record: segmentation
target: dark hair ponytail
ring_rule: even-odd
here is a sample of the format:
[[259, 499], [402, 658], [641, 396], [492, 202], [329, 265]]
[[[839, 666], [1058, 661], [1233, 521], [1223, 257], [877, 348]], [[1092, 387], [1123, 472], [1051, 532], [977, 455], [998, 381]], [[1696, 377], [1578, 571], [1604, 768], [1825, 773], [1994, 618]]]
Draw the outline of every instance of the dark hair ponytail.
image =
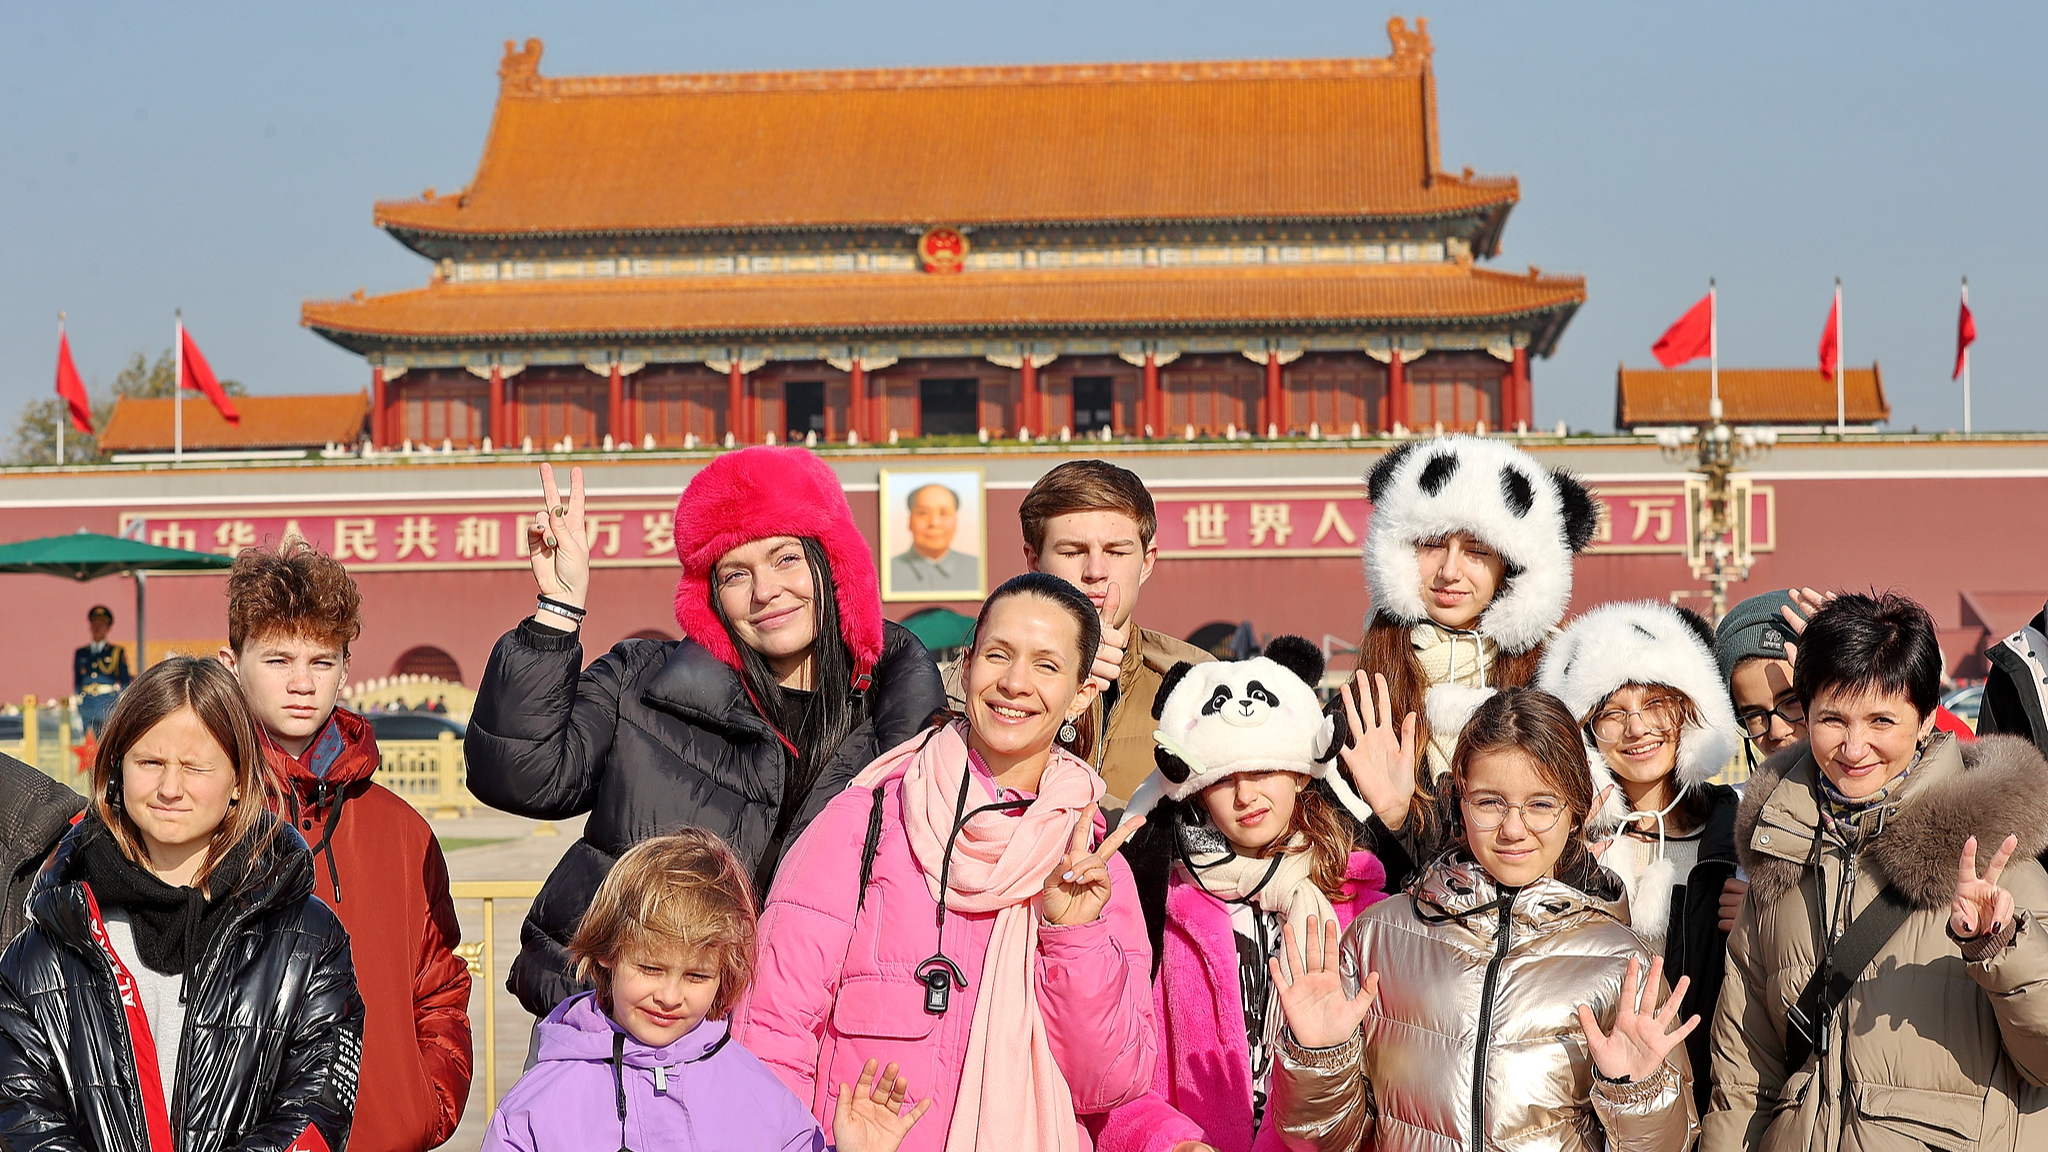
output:
[[[1077, 624], [1078, 648], [1077, 681], [1086, 683], [1101, 642], [1102, 622], [1092, 601], [1075, 586], [1062, 578], [1041, 572], [1027, 572], [1011, 578], [995, 589], [984, 602], [976, 619], [974, 633], [977, 646], [994, 607], [1003, 600], [1022, 595], [1030, 595], [1049, 602], [1066, 611]], [[1075, 720], [1077, 739], [1065, 743], [1069, 750], [1085, 759], [1091, 757], [1094, 741], [1092, 716], [1086, 713]]]

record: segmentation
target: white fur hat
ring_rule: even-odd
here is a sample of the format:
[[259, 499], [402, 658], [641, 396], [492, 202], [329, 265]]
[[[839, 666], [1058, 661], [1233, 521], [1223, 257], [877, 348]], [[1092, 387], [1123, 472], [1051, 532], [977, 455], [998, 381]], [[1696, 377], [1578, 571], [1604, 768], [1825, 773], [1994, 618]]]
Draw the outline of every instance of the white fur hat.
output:
[[1597, 526], [1597, 511], [1588, 490], [1566, 472], [1546, 468], [1524, 451], [1497, 441], [1459, 435], [1405, 443], [1380, 459], [1367, 476], [1367, 493], [1373, 507], [1364, 549], [1366, 579], [1375, 610], [1405, 624], [1419, 624], [1427, 618], [1416, 545], [1451, 533], [1466, 532], [1496, 550], [1508, 566], [1509, 578], [1478, 621], [1477, 630], [1511, 654], [1525, 651], [1542, 642], [1563, 617], [1571, 596], [1573, 556], [1588, 545]]
[[1176, 664], [1163, 679], [1155, 698], [1155, 770], [1133, 793], [1124, 818], [1148, 813], [1161, 799], [1181, 801], [1234, 774], [1284, 770], [1329, 781], [1340, 802], [1361, 821], [1370, 814], [1334, 766], [1337, 728], [1311, 686], [1321, 678], [1324, 663], [1320, 650], [1300, 637], [1282, 636], [1268, 643], [1265, 655], [1241, 661]]
[[[1539, 667], [1535, 686], [1559, 698], [1576, 718], [1584, 718], [1618, 689], [1628, 684], [1659, 685], [1681, 692], [1691, 700], [1700, 719], [1681, 730], [1675, 774], [1681, 790], [1695, 788], [1716, 774], [1739, 749], [1741, 737], [1726, 686], [1719, 674], [1708, 626], [1698, 616], [1666, 603], [1647, 601], [1607, 603], [1584, 613], [1550, 641]], [[1616, 781], [1603, 754], [1587, 740], [1587, 749], [1596, 793]], [[1615, 824], [1627, 812], [1618, 789], [1594, 822]]]

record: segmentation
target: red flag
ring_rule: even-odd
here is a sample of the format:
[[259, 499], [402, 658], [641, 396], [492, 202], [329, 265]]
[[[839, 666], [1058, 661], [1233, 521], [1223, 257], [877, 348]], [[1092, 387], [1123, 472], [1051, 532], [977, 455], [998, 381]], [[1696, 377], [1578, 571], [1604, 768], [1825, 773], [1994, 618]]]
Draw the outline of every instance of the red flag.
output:
[[68, 343], [68, 336], [60, 328], [60, 342], [56, 375], [55, 393], [66, 402], [71, 423], [79, 432], [89, 435], [93, 433], [89, 402], [86, 391], [75, 365]]
[[1967, 350], [1977, 337], [1973, 316], [1967, 302], [1966, 293], [1960, 307], [1958, 326], [1956, 359], [1952, 379], [1961, 378], [1966, 362]]
[[1662, 367], [1669, 368], [1712, 354], [1713, 296], [1711, 292], [1695, 305], [1667, 330], [1651, 348]]
[[239, 415], [221, 386], [187, 330], [180, 326], [181, 350], [181, 370], [180, 387], [204, 393], [229, 423], [239, 425]]
[[1835, 380], [1840, 357], [1839, 336], [1839, 319], [1840, 297], [1838, 292], [1831, 308], [1819, 346], [1819, 370], [1823, 378], [1831, 382]]

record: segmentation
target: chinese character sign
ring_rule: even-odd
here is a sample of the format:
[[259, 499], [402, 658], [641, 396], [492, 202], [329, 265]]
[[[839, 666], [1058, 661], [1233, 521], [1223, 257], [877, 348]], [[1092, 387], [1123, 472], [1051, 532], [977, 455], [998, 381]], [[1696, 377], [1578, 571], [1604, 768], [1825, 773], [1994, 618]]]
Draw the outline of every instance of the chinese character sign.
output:
[[[501, 501], [477, 502], [274, 509], [130, 511], [119, 515], [121, 532], [141, 521], [140, 538], [160, 545], [232, 555], [247, 547], [278, 544], [297, 536], [355, 569], [369, 571], [525, 568], [529, 562], [526, 532], [534, 511], [530, 504]], [[594, 567], [674, 565], [671, 503], [640, 500], [592, 501], [587, 514]]]
[[[1355, 556], [1362, 545], [1371, 510], [1360, 489], [1154, 492], [1159, 512], [1158, 541], [1162, 556], [1177, 558], [1229, 558]], [[1693, 528], [1684, 483], [1599, 485], [1593, 491], [1600, 506], [1599, 526], [1589, 552], [1686, 555]], [[1775, 550], [1775, 492], [1769, 484], [1749, 486], [1747, 526], [1750, 550], [1757, 553]]]

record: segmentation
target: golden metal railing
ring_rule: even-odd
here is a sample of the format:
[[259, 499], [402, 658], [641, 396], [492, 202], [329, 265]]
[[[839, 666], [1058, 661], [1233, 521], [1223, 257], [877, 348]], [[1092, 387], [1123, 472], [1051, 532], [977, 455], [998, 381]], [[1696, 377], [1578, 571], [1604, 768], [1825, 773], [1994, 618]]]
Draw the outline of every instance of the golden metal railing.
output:
[[382, 763], [374, 779], [411, 803], [424, 814], [438, 818], [466, 815], [479, 804], [466, 788], [466, 763], [461, 742], [450, 732], [443, 732], [436, 740], [380, 740], [378, 744]]
[[482, 902], [482, 929], [478, 940], [459, 946], [458, 951], [468, 963], [473, 980], [481, 980], [483, 988], [483, 1040], [481, 1051], [484, 1067], [486, 1115], [495, 1109], [498, 1099], [496, 998], [502, 979], [496, 964], [495, 903], [499, 899], [529, 902], [539, 895], [542, 880], [516, 881], [452, 881], [449, 894], [456, 900], [476, 899]]

